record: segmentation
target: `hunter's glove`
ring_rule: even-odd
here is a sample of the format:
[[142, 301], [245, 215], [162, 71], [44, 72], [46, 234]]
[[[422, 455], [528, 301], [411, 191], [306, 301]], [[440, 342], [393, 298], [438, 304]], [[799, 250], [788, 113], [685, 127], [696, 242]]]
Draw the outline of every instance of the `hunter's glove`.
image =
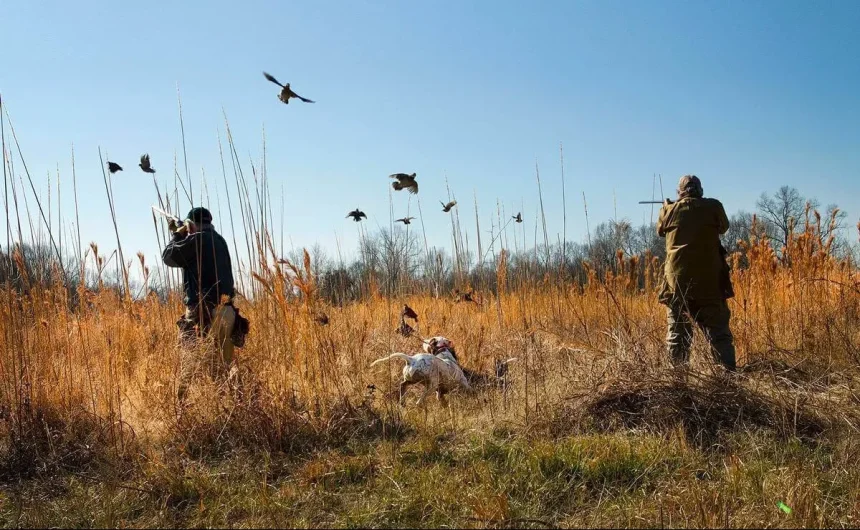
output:
[[168, 227], [171, 232], [176, 236], [184, 236], [190, 233], [193, 233], [193, 229], [194, 225], [190, 220], [181, 221], [177, 219], [168, 219]]

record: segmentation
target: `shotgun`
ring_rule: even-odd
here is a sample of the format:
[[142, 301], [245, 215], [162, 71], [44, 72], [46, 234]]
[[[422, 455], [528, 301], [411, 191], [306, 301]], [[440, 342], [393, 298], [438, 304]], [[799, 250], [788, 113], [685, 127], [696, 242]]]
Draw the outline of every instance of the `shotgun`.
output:
[[187, 231], [190, 223], [190, 221], [183, 221], [178, 217], [153, 205], [151, 207], [152, 211], [159, 214], [167, 219], [172, 232], [176, 233], [180, 233], [183, 231]]

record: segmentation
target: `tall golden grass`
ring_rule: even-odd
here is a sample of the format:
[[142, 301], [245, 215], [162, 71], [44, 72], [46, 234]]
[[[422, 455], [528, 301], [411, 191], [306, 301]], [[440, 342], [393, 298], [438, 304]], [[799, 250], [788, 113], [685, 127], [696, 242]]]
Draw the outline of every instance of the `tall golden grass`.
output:
[[[426, 294], [391, 300], [372, 290], [365, 301], [341, 307], [327, 307], [317, 294], [310, 256], [305, 252], [303, 263], [260, 264], [253, 276], [263, 294], [237, 303], [252, 322], [252, 334], [236, 359], [245, 380], [265, 396], [267, 406], [302, 412], [310, 422], [324, 421], [339, 404], [367, 402], [369, 385], [376, 389], [373, 406], [398, 416], [402, 413], [391, 402], [380, 398], [397, 376], [396, 370], [369, 370], [369, 362], [392, 351], [418, 351], [419, 341], [395, 333], [400, 308], [405, 301], [421, 315], [419, 335], [444, 334], [455, 341], [464, 366], [490, 372], [494, 358], [518, 357], [511, 388], [503, 395], [492, 393], [475, 401], [463, 396], [453, 409], [460, 422], [529, 424], [576, 392], [632, 371], [657, 372], [669, 366], [663, 344], [665, 316], [655, 294], [660, 267], [654, 258], [618, 255], [618, 271], [599, 276], [591, 270], [584, 285], [544, 282], [508, 291], [505, 255], [498, 261], [499, 294], [481, 293], [480, 303], [458, 303]], [[67, 435], [51, 429], [86, 428], [120, 455], [129, 444], [162, 443], [178, 433], [175, 394], [178, 353], [176, 322], [182, 306], [175, 292], [166, 303], [153, 295], [138, 300], [120, 298], [115, 291], [79, 288], [80, 305], [73, 309], [59, 273], [47, 288], [22, 277], [24, 290], [5, 287], [0, 293], [0, 401], [3, 405], [2, 444], [8, 454], [31, 447], [35, 451], [60, 451], [57, 441], [49, 437], [44, 447], [29, 438]], [[733, 328], [742, 365], [776, 364], [807, 375], [807, 382], [831, 389], [829, 396], [856, 407], [857, 401], [848, 384], [858, 367], [860, 277], [850, 264], [832, 257], [815, 221], [796, 234], [778, 256], [766, 240], [744, 242], [744, 268], [736, 255], [733, 279], [738, 295], [731, 302]], [[198, 381], [196, 393], [199, 405], [214, 403], [212, 383], [204, 378]], [[699, 337], [695, 364], [703, 373], [715, 370]], [[323, 326], [315, 318], [322, 311], [330, 316], [330, 324]], [[93, 245], [92, 260], [102, 259]]]

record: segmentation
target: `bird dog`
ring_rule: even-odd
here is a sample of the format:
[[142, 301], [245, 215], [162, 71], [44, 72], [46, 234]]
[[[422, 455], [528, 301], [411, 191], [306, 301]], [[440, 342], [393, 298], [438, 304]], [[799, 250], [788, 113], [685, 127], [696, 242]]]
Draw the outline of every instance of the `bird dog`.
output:
[[394, 353], [386, 357], [373, 361], [370, 366], [374, 366], [392, 359], [401, 359], [406, 362], [402, 374], [402, 380], [400, 384], [400, 403], [405, 404], [405, 393], [409, 386], [420, 383], [424, 385], [424, 391], [416, 402], [417, 406], [423, 404], [430, 392], [435, 391], [439, 401], [444, 402], [445, 393], [460, 388], [471, 391], [472, 387], [460, 367], [450, 341], [441, 337], [434, 337], [424, 341], [423, 348], [425, 353], [410, 355], [403, 353]]
[[494, 386], [502, 388], [506, 388], [508, 383], [507, 376], [509, 369], [509, 364], [517, 360], [515, 357], [503, 360], [497, 358], [494, 362], [494, 374], [486, 374], [471, 370], [466, 367], [459, 365], [459, 361], [452, 341], [442, 336], [436, 336], [423, 341], [423, 348], [426, 353], [438, 354], [444, 351], [449, 352], [457, 362], [464, 374], [472, 390]]

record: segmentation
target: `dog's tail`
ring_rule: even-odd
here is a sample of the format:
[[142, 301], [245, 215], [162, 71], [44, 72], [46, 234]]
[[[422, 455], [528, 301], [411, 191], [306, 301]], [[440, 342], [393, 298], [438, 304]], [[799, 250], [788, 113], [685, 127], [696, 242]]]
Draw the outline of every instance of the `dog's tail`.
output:
[[378, 364], [392, 359], [397, 358], [405, 360], [410, 365], [412, 361], [412, 357], [406, 354], [402, 353], [394, 353], [386, 357], [378, 359], [374, 361], [370, 364], [371, 367]]

